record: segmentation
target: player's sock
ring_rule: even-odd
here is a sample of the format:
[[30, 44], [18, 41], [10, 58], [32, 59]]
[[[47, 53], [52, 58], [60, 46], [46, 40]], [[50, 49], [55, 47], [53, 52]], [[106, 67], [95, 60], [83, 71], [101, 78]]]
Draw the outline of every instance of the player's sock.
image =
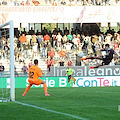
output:
[[25, 96], [27, 92], [28, 92], [32, 85], [28, 85], [28, 86], [25, 91], [23, 95], [24, 96]]
[[74, 80], [74, 85], [75, 83], [76, 79], [73, 77], [70, 78], [73, 80]]
[[89, 57], [85, 58], [81, 58], [81, 60], [93, 59], [96, 59], [93, 57]]
[[47, 93], [47, 86], [45, 82], [43, 85], [45, 93], [45, 96], [49, 96], [51, 95]]
[[43, 85], [45, 93], [47, 93], [47, 86], [45, 82]]
[[86, 58], [81, 58], [81, 60], [86, 60]]
[[89, 68], [93, 69], [94, 68], [98, 68], [98, 66], [92, 66]]
[[70, 87], [72, 87], [72, 84], [71, 83], [73, 83], [73, 80], [70, 80], [69, 84], [70, 84]]
[[95, 66], [90, 66], [91, 69], [95, 68], [93, 67]]

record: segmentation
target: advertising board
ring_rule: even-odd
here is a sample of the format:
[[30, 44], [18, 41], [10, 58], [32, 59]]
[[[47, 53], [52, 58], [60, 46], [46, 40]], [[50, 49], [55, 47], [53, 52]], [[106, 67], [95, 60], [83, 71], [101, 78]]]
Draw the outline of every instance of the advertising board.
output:
[[[76, 81], [74, 85], [74, 83], [72, 83], [72, 87], [99, 87], [114, 86], [120, 86], [120, 76], [94, 76], [92, 77], [88, 76], [86, 77], [75, 77]], [[47, 86], [52, 88], [53, 87], [70, 87], [70, 84], [68, 82], [68, 78], [66, 77], [43, 77], [42, 80], [45, 80], [47, 84]], [[29, 85], [28, 80], [28, 78], [26, 77], [16, 77], [15, 80], [15, 88], [25, 88]], [[9, 88], [10, 86], [10, 78], [0, 78], [0, 88]], [[38, 86], [37, 85], [33, 85], [32, 88], [40, 88], [44, 86], [42, 84]]]

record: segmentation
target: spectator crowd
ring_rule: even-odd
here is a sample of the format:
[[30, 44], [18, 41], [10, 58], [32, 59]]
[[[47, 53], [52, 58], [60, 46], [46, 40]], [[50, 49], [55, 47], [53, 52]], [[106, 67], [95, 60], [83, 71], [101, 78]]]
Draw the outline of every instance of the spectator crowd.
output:
[[[77, 28], [71, 30], [71, 31], [66, 27], [63, 31], [59, 29], [55, 28], [52, 32], [47, 30], [44, 26], [44, 28], [41, 32], [38, 29], [36, 33], [32, 28], [27, 33], [25, 29], [23, 30], [25, 31], [21, 31], [21, 33], [17, 30], [15, 30], [14, 43], [15, 61], [19, 63], [23, 63], [22, 71], [26, 76], [29, 69], [29, 67], [33, 65], [32, 61], [33, 59], [42, 57], [46, 63], [47, 69], [48, 67], [48, 73], [50, 70], [50, 66], [86, 66], [93, 62], [95, 62], [95, 64], [99, 63], [101, 61], [95, 60], [96, 61], [91, 60], [87, 60], [83, 62], [80, 58], [84, 56], [98, 56], [103, 53], [98, 52], [104, 47], [104, 45], [108, 43], [112, 49], [113, 48], [118, 54], [119, 56], [120, 50], [120, 31], [115, 32], [114, 29], [110, 29], [105, 33], [100, 32], [96, 33], [91, 33], [87, 31], [81, 31], [76, 27]], [[3, 35], [0, 40], [1, 59], [9, 59], [10, 57], [10, 40]], [[113, 65], [118, 64], [119, 61], [117, 61], [113, 59], [111, 64], [109, 65]], [[26, 59], [31, 60], [31, 61], [28, 66], [26, 63]], [[75, 55], [74, 59], [71, 58]]]
[[23, 0], [2, 0], [0, 3], [1, 6], [38, 6], [43, 5], [58, 6], [83, 6], [81, 5], [86, 6], [93, 6], [91, 5], [95, 6], [94, 5], [98, 6], [102, 6], [107, 5], [107, 6], [112, 5], [110, 6], [115, 5], [120, 5], [120, 1], [118, 0], [44, 0], [46, 1], [42, 0], [44, 1], [36, 0], [25, 0], [27, 1]]

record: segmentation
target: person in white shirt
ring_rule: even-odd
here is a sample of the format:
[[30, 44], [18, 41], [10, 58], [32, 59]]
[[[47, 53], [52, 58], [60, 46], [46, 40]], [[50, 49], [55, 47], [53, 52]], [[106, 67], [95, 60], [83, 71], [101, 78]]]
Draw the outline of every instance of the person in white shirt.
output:
[[112, 36], [111, 34], [107, 33], [107, 37], [106, 35], [105, 40], [106, 40], [109, 45], [110, 43]]
[[78, 38], [75, 37], [77, 36], [74, 36], [72, 42], [75, 43], [73, 44], [77, 46], [78, 44]]
[[56, 37], [57, 41], [57, 50], [58, 52], [60, 46], [60, 50], [62, 45], [61, 44], [62, 37], [60, 33], [60, 31]]
[[13, 0], [9, 0], [8, 2], [8, 6], [11, 6], [9, 7], [14, 6], [14, 4]]
[[29, 35], [29, 31], [26, 36], [27, 40], [27, 42], [30, 46], [30, 40], [32, 37], [33, 36]]
[[38, 47], [37, 43], [34, 43], [33, 48], [33, 54], [32, 58], [35, 57], [37, 57], [37, 47]]
[[71, 50], [72, 44], [68, 42], [65, 44], [64, 45], [65, 49], [66, 47], [66, 52], [69, 52], [70, 54]]

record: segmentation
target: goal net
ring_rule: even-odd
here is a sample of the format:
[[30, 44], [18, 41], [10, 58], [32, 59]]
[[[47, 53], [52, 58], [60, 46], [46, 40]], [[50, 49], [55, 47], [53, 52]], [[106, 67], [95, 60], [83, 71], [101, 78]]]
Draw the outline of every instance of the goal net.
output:
[[2, 102], [15, 101], [15, 86], [14, 69], [14, 32], [13, 21], [11, 21], [6, 23], [5, 23], [1, 25], [0, 26], [0, 102]]

